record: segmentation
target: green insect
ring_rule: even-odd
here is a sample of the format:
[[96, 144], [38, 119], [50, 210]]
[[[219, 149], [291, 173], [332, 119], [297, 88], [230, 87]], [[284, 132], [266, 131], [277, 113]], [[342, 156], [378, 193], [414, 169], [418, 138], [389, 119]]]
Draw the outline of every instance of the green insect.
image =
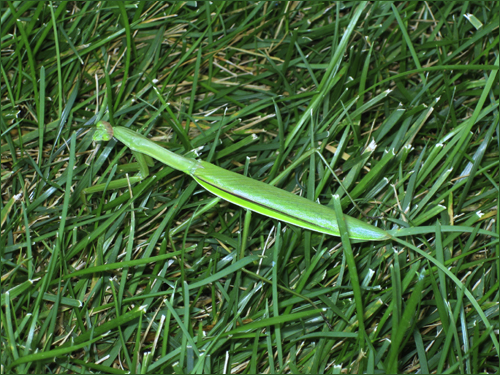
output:
[[[108, 122], [100, 121], [97, 125], [97, 129], [94, 135], [94, 140], [110, 140], [113, 136], [132, 150], [141, 165], [145, 163], [141, 158], [140, 154], [144, 154], [185, 173], [190, 175], [204, 188], [222, 199], [265, 216], [317, 232], [335, 236], [340, 236], [338, 221], [334, 210], [273, 186], [224, 169], [207, 162], [184, 157], [172, 152], [143, 136], [127, 128], [118, 126], [112, 127]], [[377, 241], [389, 239], [390, 235], [386, 231], [344, 214], [344, 219], [351, 239], [363, 241]], [[146, 176], [139, 176], [139, 180]]]

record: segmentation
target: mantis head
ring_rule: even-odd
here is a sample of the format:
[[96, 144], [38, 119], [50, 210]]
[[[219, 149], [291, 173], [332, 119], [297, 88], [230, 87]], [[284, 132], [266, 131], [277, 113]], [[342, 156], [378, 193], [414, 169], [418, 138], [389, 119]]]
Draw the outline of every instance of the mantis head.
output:
[[113, 136], [113, 130], [112, 125], [105, 121], [99, 121], [96, 125], [96, 130], [93, 136], [93, 140], [96, 141], [110, 141]]

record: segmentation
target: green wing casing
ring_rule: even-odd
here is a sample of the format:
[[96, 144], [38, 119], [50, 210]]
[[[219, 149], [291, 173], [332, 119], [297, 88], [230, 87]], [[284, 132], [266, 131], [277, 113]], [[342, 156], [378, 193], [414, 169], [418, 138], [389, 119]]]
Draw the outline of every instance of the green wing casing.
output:
[[[202, 186], [209, 191], [225, 200], [264, 215], [307, 229], [336, 236], [340, 236], [336, 214], [332, 209], [286, 191], [253, 179], [226, 170], [204, 161], [199, 161], [199, 168], [195, 169], [191, 175]], [[387, 240], [390, 236], [386, 231], [349, 216], [343, 215], [351, 238], [365, 241], [376, 240]]]

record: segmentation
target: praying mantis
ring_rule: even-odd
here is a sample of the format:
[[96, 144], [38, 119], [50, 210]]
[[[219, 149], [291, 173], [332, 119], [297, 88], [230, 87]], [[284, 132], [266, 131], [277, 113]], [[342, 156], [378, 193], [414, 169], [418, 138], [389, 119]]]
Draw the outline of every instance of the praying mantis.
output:
[[[131, 149], [139, 163], [140, 171], [138, 176], [129, 178], [129, 182], [138, 182], [147, 176], [147, 163], [153, 158], [173, 168], [188, 174], [200, 185], [213, 194], [229, 202], [271, 218], [309, 230], [334, 236], [341, 236], [337, 217], [335, 211], [330, 208], [257, 180], [227, 170], [207, 162], [182, 156], [166, 149], [149, 139], [125, 127], [117, 126], [113, 127], [105, 121], [99, 121], [96, 125], [97, 129], [92, 138], [97, 141], [107, 141], [113, 137]], [[391, 238], [389, 233], [379, 228], [344, 214], [344, 219], [348, 232], [349, 238], [360, 241], [381, 241]], [[94, 187], [93, 191], [97, 191], [98, 187]], [[84, 193], [91, 192], [87, 189]]]

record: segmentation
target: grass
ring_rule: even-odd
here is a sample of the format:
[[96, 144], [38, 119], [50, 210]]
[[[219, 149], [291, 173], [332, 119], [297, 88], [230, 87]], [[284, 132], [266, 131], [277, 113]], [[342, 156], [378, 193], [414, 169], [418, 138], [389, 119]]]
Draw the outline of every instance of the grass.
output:
[[[1, 60], [1, 373], [497, 373], [499, 369], [499, 148], [499, 35], [497, 2], [101, 2], [1, 2]], [[360, 243], [301, 230], [215, 199], [186, 175], [156, 162], [146, 179], [115, 190], [112, 182], [136, 172], [132, 152], [116, 141], [93, 143], [94, 124], [101, 118], [142, 132], [172, 151], [183, 154], [197, 148], [200, 158], [258, 180], [270, 181], [281, 175], [280, 187], [387, 230], [400, 230], [400, 240]], [[81, 191], [100, 183], [108, 184], [105, 191], [91, 192], [83, 203]], [[333, 177], [316, 149], [336, 173]]]

